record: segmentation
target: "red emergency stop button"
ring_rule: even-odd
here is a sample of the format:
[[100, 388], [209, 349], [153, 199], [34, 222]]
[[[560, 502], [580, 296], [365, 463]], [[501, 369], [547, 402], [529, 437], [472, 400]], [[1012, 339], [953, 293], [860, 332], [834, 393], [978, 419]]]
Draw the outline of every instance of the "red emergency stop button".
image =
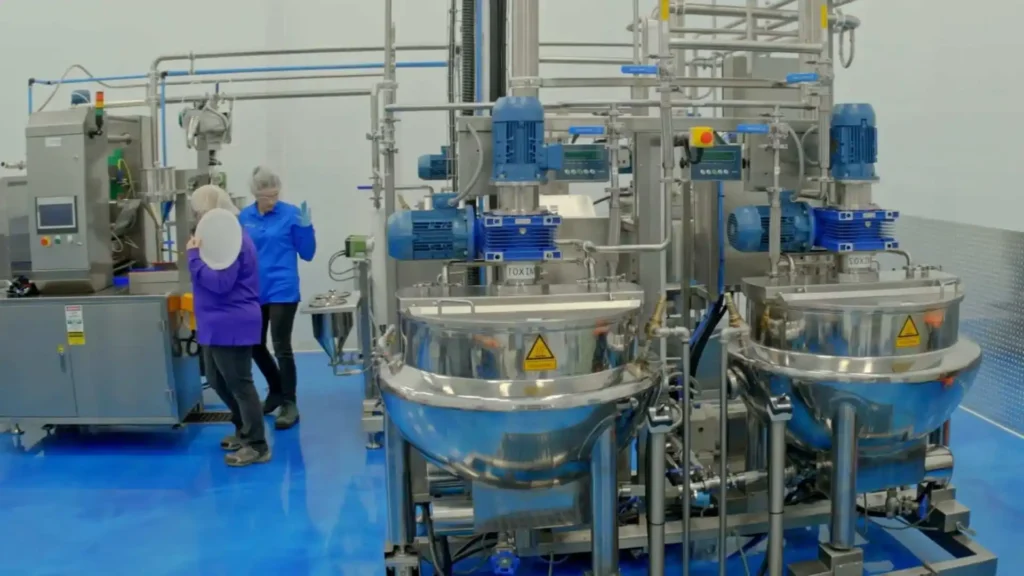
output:
[[690, 146], [698, 148], [709, 148], [714, 146], [715, 142], [715, 135], [713, 130], [709, 127], [693, 127], [690, 131]]
[[46, 247], [50, 246], [51, 242], [49, 238], [47, 237], [42, 237], [40, 240], [41, 245], [45, 247]]

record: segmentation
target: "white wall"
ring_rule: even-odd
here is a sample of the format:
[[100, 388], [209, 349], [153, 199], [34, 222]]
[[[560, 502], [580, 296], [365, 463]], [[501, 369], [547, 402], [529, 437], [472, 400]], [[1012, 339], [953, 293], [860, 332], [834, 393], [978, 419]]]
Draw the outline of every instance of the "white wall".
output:
[[1024, 230], [1024, 142], [1020, 135], [1024, 122], [1020, 115], [1023, 84], [1020, 59], [1024, 46], [1019, 25], [1024, 17], [1024, 4], [1016, 0], [989, 0], [977, 3], [946, 0], [862, 0], [849, 9], [864, 21], [857, 34], [856, 59], [852, 68], [838, 72], [838, 101], [868, 101], [876, 107], [880, 125], [880, 154], [879, 171], [882, 181], [875, 194], [879, 203], [912, 215], [1013, 230]]

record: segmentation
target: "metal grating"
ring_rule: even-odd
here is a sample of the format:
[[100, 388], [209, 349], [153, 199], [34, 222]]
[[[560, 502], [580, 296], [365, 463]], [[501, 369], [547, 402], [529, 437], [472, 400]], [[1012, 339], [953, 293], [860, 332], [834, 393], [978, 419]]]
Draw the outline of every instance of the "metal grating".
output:
[[193, 411], [187, 415], [183, 424], [206, 424], [231, 423], [231, 415], [230, 411]]
[[982, 367], [974, 386], [964, 402], [964, 406], [1016, 432], [1024, 433], [1024, 233], [914, 217], [904, 216], [896, 224], [897, 235], [903, 247], [911, 253], [916, 264], [932, 264], [959, 275], [965, 283], [967, 294], [961, 309], [961, 333], [980, 344], [984, 355]]

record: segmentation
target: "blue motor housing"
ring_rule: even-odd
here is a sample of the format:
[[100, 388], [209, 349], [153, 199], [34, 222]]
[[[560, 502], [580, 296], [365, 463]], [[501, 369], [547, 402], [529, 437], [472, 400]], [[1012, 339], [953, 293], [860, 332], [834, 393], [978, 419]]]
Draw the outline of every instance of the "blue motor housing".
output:
[[557, 230], [562, 221], [560, 216], [552, 214], [522, 215], [503, 215], [486, 213], [479, 219], [477, 233], [480, 256], [485, 260], [491, 262], [532, 262], [558, 260], [562, 259], [562, 253], [556, 244]]
[[[731, 246], [738, 251], [748, 253], [769, 252], [770, 206], [745, 206], [737, 209], [729, 216], [727, 226], [727, 235]], [[781, 248], [783, 252], [797, 253], [811, 251], [815, 236], [815, 223], [812, 209], [806, 202], [793, 202], [791, 191], [781, 194], [782, 228]]]
[[875, 165], [878, 155], [876, 116], [874, 109], [870, 104], [839, 104], [834, 107], [831, 125], [831, 174], [834, 179], [840, 181], [871, 181], [876, 179]]
[[472, 205], [462, 208], [449, 206], [449, 201], [457, 196], [454, 194], [437, 194], [433, 196], [436, 208], [429, 210], [406, 210], [394, 213], [388, 218], [387, 229], [388, 256], [401, 261], [430, 260], [473, 259], [476, 253], [476, 219]]
[[503, 97], [496, 102], [492, 114], [493, 156], [493, 168], [492, 177], [495, 184], [510, 183], [538, 183], [543, 181], [548, 167], [548, 152], [544, 144], [544, 111], [543, 106], [538, 99], [530, 97]]
[[447, 180], [449, 176], [449, 150], [447, 146], [442, 146], [440, 154], [426, 155], [420, 156], [418, 160], [418, 175], [421, 180], [430, 181], [434, 181]]

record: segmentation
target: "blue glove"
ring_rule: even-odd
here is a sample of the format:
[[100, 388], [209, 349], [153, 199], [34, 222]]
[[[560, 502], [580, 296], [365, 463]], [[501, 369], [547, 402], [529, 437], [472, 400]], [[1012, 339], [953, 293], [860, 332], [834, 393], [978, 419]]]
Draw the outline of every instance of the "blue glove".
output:
[[311, 216], [311, 212], [306, 202], [303, 201], [300, 207], [299, 225], [302, 227], [310, 227], [312, 224]]

